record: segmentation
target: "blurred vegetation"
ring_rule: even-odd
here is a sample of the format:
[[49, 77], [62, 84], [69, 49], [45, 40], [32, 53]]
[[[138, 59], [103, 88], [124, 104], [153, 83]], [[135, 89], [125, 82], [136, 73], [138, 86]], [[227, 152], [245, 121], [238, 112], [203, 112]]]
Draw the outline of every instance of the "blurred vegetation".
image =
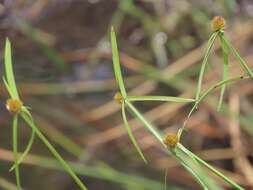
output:
[[[25, 105], [30, 106], [38, 126], [54, 145], [64, 158], [71, 161], [73, 168], [86, 183], [89, 189], [134, 189], [138, 190], [155, 189], [164, 189], [164, 171], [168, 168], [167, 179], [168, 190], [202, 189], [185, 170], [172, 158], [165, 153], [160, 145], [142, 126], [136, 119], [129, 117], [129, 124], [133, 129], [136, 138], [149, 164], [144, 164], [130, 142], [121, 120], [120, 106], [111, 99], [118, 89], [113, 75], [109, 35], [110, 26], [113, 24], [118, 35], [118, 43], [123, 72], [129, 94], [140, 95], [156, 95], [194, 97], [201, 63], [203, 58], [207, 40], [211, 34], [210, 21], [214, 15], [221, 15], [227, 19], [226, 33], [249, 65], [253, 69], [252, 45], [253, 33], [253, 2], [249, 0], [181, 0], [177, 1], [167, 0], [54, 0], [18, 1], [5, 0], [0, 6], [0, 21], [1, 57], [3, 57], [5, 38], [8, 36], [12, 43], [14, 68], [17, 86]], [[252, 150], [253, 116], [252, 81], [242, 81], [226, 87], [223, 106], [220, 112], [216, 112], [219, 93], [218, 91], [206, 99], [188, 121], [187, 130], [182, 139], [185, 146], [213, 165], [232, 179], [247, 189], [253, 188]], [[39, 140], [36, 140], [31, 152], [20, 167], [23, 188], [40, 190], [47, 189], [59, 190], [68, 189], [78, 189], [75, 184], [56, 162], [46, 148]], [[190, 105], [166, 102], [144, 103], [135, 104], [148, 120], [165, 132], [176, 132], [182, 125], [191, 107]], [[1, 102], [0, 119], [1, 126], [0, 141], [0, 185], [2, 189], [15, 189], [15, 175], [8, 171], [12, 164], [11, 117], [5, 107], [5, 102], [8, 96], [3, 84], [1, 84], [0, 91]], [[222, 54], [220, 46], [216, 44], [214, 48], [216, 54], [211, 56], [203, 83], [204, 90], [222, 79]], [[20, 123], [19, 150], [23, 150], [30, 136], [30, 131]], [[233, 57], [229, 57], [229, 76], [243, 73]], [[0, 73], [3, 74], [4, 67], [1, 63]], [[225, 184], [221, 182], [225, 189], [229, 189]]]

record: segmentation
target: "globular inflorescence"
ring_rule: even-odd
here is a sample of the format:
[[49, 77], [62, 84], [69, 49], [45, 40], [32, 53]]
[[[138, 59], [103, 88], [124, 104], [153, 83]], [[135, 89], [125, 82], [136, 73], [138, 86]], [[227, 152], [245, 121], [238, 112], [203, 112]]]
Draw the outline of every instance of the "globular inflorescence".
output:
[[21, 110], [23, 106], [23, 102], [22, 101], [18, 99], [13, 99], [11, 98], [7, 100], [6, 103], [6, 108], [12, 113], [19, 113]]
[[114, 98], [113, 99], [120, 104], [122, 104], [123, 100], [123, 97], [120, 92], [117, 92], [114, 96]]
[[178, 142], [178, 138], [176, 134], [169, 134], [165, 137], [164, 142], [164, 144], [170, 148], [175, 148]]
[[216, 16], [212, 19], [211, 26], [213, 31], [217, 31], [221, 30], [225, 28], [226, 21], [225, 20], [222, 16]]

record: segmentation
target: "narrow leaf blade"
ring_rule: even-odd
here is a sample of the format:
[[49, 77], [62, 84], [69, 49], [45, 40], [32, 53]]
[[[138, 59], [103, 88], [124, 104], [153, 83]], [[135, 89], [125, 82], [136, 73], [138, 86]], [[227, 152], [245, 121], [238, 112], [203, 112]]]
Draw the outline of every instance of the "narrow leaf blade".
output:
[[34, 130], [36, 134], [42, 141], [50, 151], [55, 157], [62, 165], [64, 167], [65, 171], [69, 173], [69, 174], [80, 188], [80, 189], [84, 190], [88, 190], [87, 189], [80, 179], [78, 177], [70, 166], [61, 156], [47, 139], [36, 126], [32, 120], [31, 119], [29, 114], [28, 116], [25, 112], [21, 112], [21, 115], [22, 117], [29, 127], [30, 127]]
[[241, 66], [248, 75], [252, 78], [253, 78], [253, 73], [247, 64], [244, 60], [240, 55], [238, 52], [233, 46], [228, 39], [224, 36], [222, 36], [222, 38], [224, 42], [229, 47], [236, 59], [238, 59], [239, 62]]
[[17, 165], [17, 167], [15, 167], [15, 171], [16, 181], [18, 189], [21, 189], [20, 176], [19, 170], [19, 166], [17, 164], [18, 156], [18, 143], [17, 141], [18, 137], [17, 133], [18, 135], [18, 115], [14, 115], [13, 120], [13, 127], [12, 125], [13, 133], [13, 153], [14, 161], [15, 165]]
[[163, 139], [159, 131], [150, 124], [142, 115], [129, 101], [125, 101], [127, 105], [131, 112], [132, 113], [144, 124], [144, 127], [148, 129], [158, 140], [163, 146], [165, 146], [163, 142]]
[[[220, 33], [219, 36], [222, 49], [223, 57], [223, 80], [226, 80], [228, 77], [228, 48], [222, 37], [223, 35], [224, 37], [224, 33]], [[226, 84], [223, 84], [221, 88], [220, 96], [218, 105], [217, 110], [220, 111], [222, 104], [225, 90]]]
[[194, 100], [196, 99], [184, 98], [180, 97], [166, 96], [127, 96], [127, 100], [132, 102], [135, 101], [166, 101], [180, 103], [188, 103], [196, 101]]
[[203, 61], [201, 65], [201, 68], [198, 80], [197, 90], [196, 93], [196, 98], [194, 99], [198, 100], [200, 95], [201, 87], [204, 74], [205, 69], [208, 62], [208, 59], [210, 55], [211, 50], [214, 44], [216, 38], [218, 34], [218, 32], [216, 32], [212, 34], [208, 41], [207, 45], [207, 49], [205, 54], [204, 57]]
[[18, 167], [19, 163], [20, 165], [21, 163], [24, 159], [31, 149], [34, 141], [35, 136], [35, 132], [36, 131], [32, 130], [32, 133], [29, 140], [25, 150], [21, 156], [20, 158], [19, 156], [19, 158], [15, 164], [11, 167], [9, 171], [11, 171], [17, 167]]
[[18, 94], [14, 77], [13, 69], [12, 65], [11, 44], [9, 40], [8, 41], [8, 37], [6, 40], [5, 47], [5, 57], [4, 61], [5, 65], [5, 71], [7, 82], [9, 86], [10, 89], [9, 90], [13, 93], [11, 93], [14, 97], [15, 99], [19, 99], [19, 98]]
[[122, 116], [125, 128], [126, 128], [128, 135], [130, 138], [132, 142], [132, 143], [135, 147], [137, 151], [145, 163], [147, 163], [147, 161], [143, 153], [142, 152], [142, 151], [137, 142], [128, 123], [125, 111], [125, 106], [123, 102], [122, 107]]
[[115, 77], [118, 83], [120, 90], [121, 93], [124, 98], [128, 95], [127, 94], [125, 88], [124, 82], [122, 76], [120, 65], [119, 55], [118, 50], [116, 36], [116, 34], [112, 26], [111, 31], [111, 41], [112, 53], [113, 65]]

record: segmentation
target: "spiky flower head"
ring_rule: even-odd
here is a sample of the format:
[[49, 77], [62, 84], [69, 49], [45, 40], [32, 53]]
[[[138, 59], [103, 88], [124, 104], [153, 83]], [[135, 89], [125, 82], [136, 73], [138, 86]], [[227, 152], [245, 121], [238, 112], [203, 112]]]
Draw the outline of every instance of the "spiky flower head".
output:
[[123, 98], [123, 97], [120, 92], [117, 92], [114, 96], [114, 98], [113, 99], [120, 104], [122, 104]]
[[170, 148], [175, 148], [175, 146], [176, 146], [178, 142], [178, 138], [176, 134], [169, 134], [165, 137], [164, 142], [164, 144], [168, 146]]
[[211, 26], [213, 31], [218, 31], [224, 29], [226, 23], [225, 19], [221, 16], [216, 16], [212, 19]]
[[18, 99], [13, 99], [11, 98], [7, 100], [6, 103], [6, 108], [12, 113], [16, 113], [20, 112], [23, 105], [23, 102], [22, 101]]

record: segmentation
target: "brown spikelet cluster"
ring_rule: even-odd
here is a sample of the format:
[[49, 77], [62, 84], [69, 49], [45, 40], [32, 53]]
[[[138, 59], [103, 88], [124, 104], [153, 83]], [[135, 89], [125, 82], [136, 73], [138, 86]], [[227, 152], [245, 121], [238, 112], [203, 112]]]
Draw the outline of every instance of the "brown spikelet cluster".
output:
[[123, 98], [120, 92], [117, 92], [114, 96], [114, 98], [113, 99], [120, 104], [122, 104]]
[[168, 146], [170, 148], [175, 148], [175, 146], [176, 146], [178, 142], [178, 138], [176, 134], [169, 134], [165, 137], [164, 142], [164, 144]]
[[218, 31], [224, 29], [226, 23], [225, 19], [221, 16], [215, 16], [212, 20], [211, 27], [212, 25], [212, 30], [214, 31]]
[[6, 106], [9, 111], [13, 113], [18, 113], [21, 109], [23, 105], [23, 102], [17, 99], [8, 99], [6, 102]]

